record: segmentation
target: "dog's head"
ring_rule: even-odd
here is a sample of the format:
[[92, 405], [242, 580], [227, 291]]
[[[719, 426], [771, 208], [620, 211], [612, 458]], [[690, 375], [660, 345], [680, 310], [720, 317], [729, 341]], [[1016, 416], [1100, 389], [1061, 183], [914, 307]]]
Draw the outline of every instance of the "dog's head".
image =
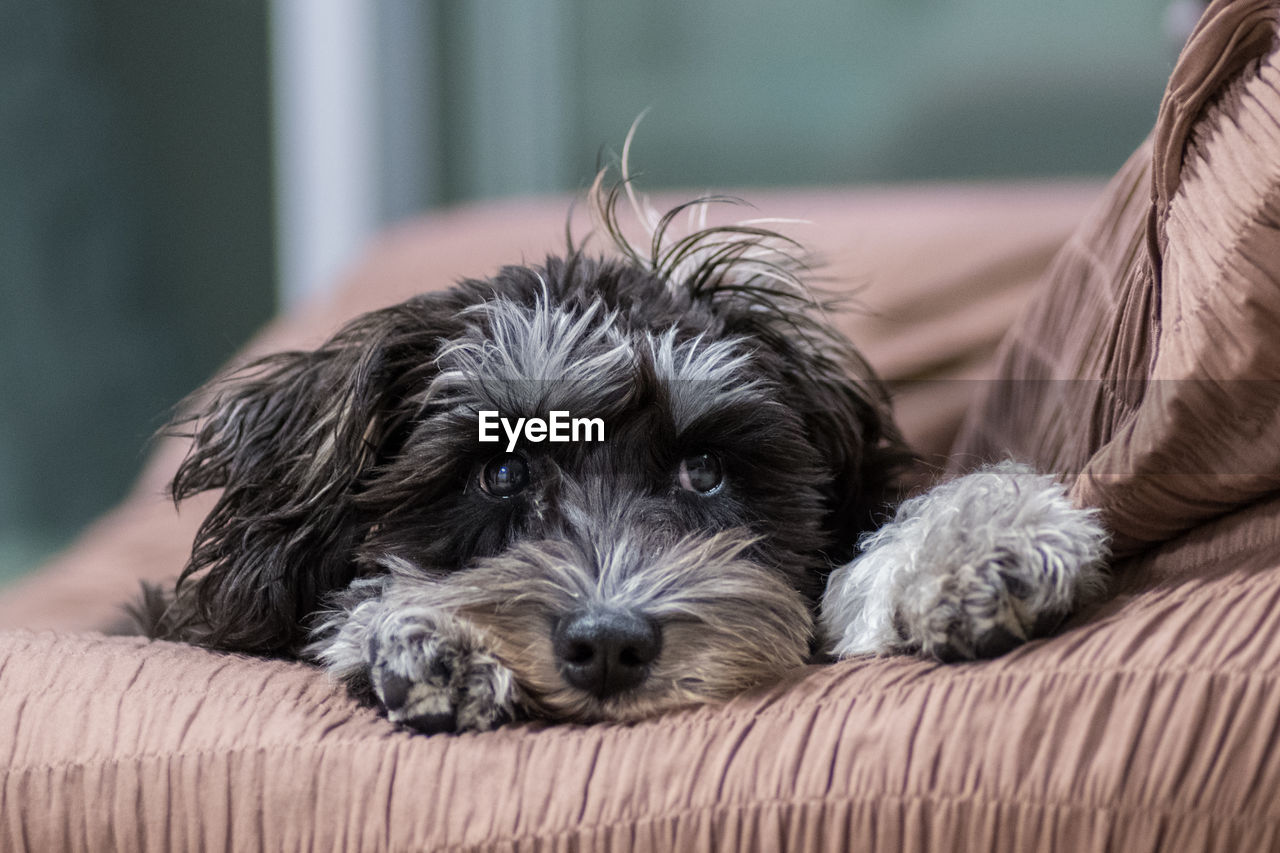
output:
[[[475, 624], [532, 704], [554, 718], [629, 719], [668, 707], [721, 698], [804, 663], [814, 643], [812, 609], [832, 563], [846, 559], [884, 500], [901, 453], [882, 388], [801, 285], [782, 239], [753, 225], [698, 229], [679, 241], [668, 236], [669, 217], [657, 223], [647, 256], [619, 238], [620, 258], [595, 258], [576, 248], [539, 266], [519, 266], [359, 317], [317, 351], [274, 354], [198, 393], [188, 422], [194, 443], [172, 486], [177, 499], [214, 487], [224, 491], [204, 525], [159, 632], [208, 645], [266, 653], [296, 653], [328, 600], [357, 580], [390, 573], [416, 589], [415, 597]], [[599, 206], [607, 231], [618, 236], [616, 189]]]

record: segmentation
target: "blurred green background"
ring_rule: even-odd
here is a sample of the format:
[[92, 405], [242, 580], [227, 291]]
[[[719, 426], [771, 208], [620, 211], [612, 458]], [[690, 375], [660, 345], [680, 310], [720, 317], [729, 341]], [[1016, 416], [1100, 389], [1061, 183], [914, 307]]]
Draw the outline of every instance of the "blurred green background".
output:
[[[366, 84], [376, 148], [375, 223], [473, 199], [580, 188], [590, 180], [602, 149], [617, 149], [635, 115], [650, 107], [633, 156], [646, 186], [731, 187], [1106, 175], [1118, 167], [1151, 127], [1178, 40], [1166, 32], [1167, 2], [975, 0], [819, 0], [786, 4], [768, 0], [364, 0], [376, 73]], [[0, 465], [0, 580], [31, 568], [124, 494], [170, 407], [233, 352], [278, 307], [281, 277], [279, 168], [297, 154], [273, 129], [273, 109], [289, 94], [271, 71], [281, 25], [276, 6], [260, 0], [0, 0]]]

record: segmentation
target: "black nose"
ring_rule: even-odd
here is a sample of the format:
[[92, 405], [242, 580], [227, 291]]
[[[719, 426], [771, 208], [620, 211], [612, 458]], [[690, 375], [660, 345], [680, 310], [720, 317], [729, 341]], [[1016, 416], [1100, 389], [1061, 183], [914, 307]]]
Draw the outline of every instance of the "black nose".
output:
[[637, 614], [613, 609], [595, 609], [571, 614], [560, 620], [553, 632], [553, 647], [561, 673], [568, 683], [602, 699], [638, 686], [644, 681], [661, 648], [661, 632], [653, 621]]

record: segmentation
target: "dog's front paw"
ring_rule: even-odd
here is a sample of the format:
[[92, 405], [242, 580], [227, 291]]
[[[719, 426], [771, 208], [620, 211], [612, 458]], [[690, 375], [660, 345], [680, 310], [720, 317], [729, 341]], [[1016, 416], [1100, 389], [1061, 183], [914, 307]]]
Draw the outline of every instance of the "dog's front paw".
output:
[[[891, 645], [894, 651], [913, 652], [945, 662], [994, 657], [1056, 627], [1076, 605], [1078, 599], [1071, 588], [1058, 589], [1040, 563], [1043, 555], [1032, 553], [1010, 554], [1004, 553], [939, 566], [939, 572], [923, 572], [901, 591], [891, 610], [894, 635]], [[1051, 587], [1048, 591], [1040, 587], [1046, 583]]]
[[832, 574], [822, 606], [821, 621], [837, 656], [871, 653], [915, 652], [944, 661], [994, 656], [1052, 628], [1101, 585], [1107, 537], [1092, 512], [1073, 508], [1062, 485], [1021, 465], [1006, 463], [955, 479], [901, 505], [894, 519], [862, 542], [860, 556]]
[[399, 613], [378, 625], [368, 638], [369, 683], [390, 720], [423, 733], [487, 731], [511, 720], [515, 714], [515, 682], [511, 672], [486, 650], [475, 632], [460, 621], [432, 619], [416, 613]]

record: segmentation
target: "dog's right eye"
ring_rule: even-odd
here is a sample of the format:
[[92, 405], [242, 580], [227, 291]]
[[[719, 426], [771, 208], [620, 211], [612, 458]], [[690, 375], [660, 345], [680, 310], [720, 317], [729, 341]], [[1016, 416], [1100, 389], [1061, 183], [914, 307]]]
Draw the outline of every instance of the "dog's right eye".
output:
[[678, 483], [683, 489], [705, 495], [715, 494], [723, 484], [723, 471], [719, 458], [713, 454], [703, 453], [684, 458], [681, 462], [677, 476]]
[[480, 475], [480, 485], [485, 492], [493, 496], [503, 498], [511, 497], [523, 491], [529, 485], [530, 475], [527, 459], [516, 453], [505, 453], [494, 457], [488, 461]]

